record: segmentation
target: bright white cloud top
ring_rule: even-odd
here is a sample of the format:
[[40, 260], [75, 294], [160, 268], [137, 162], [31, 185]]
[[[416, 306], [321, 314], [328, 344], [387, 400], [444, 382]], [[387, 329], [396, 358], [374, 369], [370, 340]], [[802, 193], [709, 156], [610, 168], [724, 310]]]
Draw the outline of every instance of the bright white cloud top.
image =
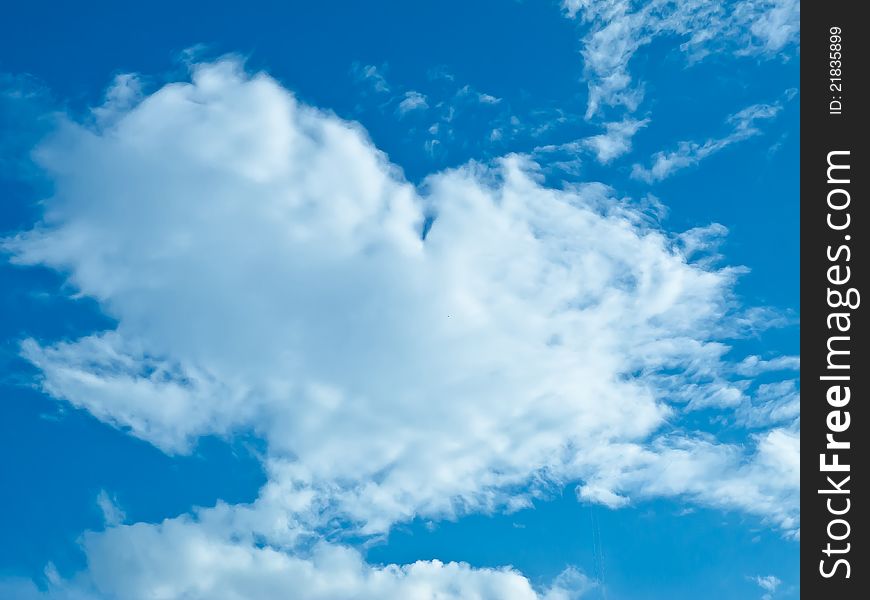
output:
[[725, 340], [739, 334], [757, 312], [741, 310], [732, 290], [740, 269], [718, 267], [703, 254], [721, 227], [679, 235], [663, 231], [655, 220], [599, 183], [557, 190], [544, 185], [533, 163], [517, 156], [433, 174], [418, 188], [407, 182], [357, 125], [301, 103], [276, 81], [229, 59], [193, 67], [191, 82], [173, 83], [141, 99], [114, 89], [90, 127], [65, 120], [36, 156], [56, 186], [39, 227], [4, 242], [18, 264], [47, 266], [67, 274], [74, 290], [96, 299], [118, 327], [81, 339], [45, 345], [27, 339], [22, 353], [42, 371], [44, 390], [170, 453], [187, 453], [201, 436], [251, 432], [267, 441], [264, 462], [269, 479], [254, 504], [207, 508], [157, 524], [118, 524], [84, 538], [90, 569], [74, 582], [54, 581], [57, 597], [92, 588], [122, 598], [283, 598], [291, 588], [298, 599], [381, 598], [575, 598], [591, 583], [570, 570], [545, 589], [536, 589], [518, 572], [430, 562], [384, 567], [366, 565], [357, 551], [322, 536], [338, 520], [349, 534], [376, 535], [414, 517], [449, 518], [470, 512], [516, 509], [556, 486], [577, 483], [579, 498], [616, 507], [641, 497], [666, 496], [757, 515], [795, 536], [798, 530], [799, 432], [796, 418], [752, 413], [758, 432], [747, 447], [679, 427], [680, 413], [699, 404], [748, 411], [753, 402], [730, 374], [762, 365], [757, 357], [727, 362]]

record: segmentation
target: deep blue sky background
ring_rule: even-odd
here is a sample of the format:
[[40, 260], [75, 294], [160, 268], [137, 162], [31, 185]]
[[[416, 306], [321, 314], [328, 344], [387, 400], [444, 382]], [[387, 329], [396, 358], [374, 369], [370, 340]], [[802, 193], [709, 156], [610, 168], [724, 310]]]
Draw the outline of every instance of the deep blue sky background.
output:
[[[548, 143], [560, 143], [599, 131], [579, 118], [536, 139], [521, 135], [504, 144], [486, 143], [486, 113], [468, 114], [455, 139], [433, 157], [423, 149], [422, 124], [411, 115], [404, 119], [354, 76], [354, 65], [376, 65], [394, 90], [417, 90], [434, 99], [464, 85], [497, 97], [517, 115], [558, 108], [582, 116], [587, 101], [579, 52], [582, 26], [563, 17], [556, 3], [488, 1], [295, 3], [253, 1], [241, 7], [211, 3], [206, 9], [159, 0], [136, 4], [97, 1], [88, 3], [24, 2], [6, 4], [0, 26], [0, 82], [5, 88], [26, 85], [45, 107], [79, 114], [98, 102], [115, 73], [139, 72], [154, 86], [184, 75], [182, 52], [200, 43], [205, 57], [234, 51], [247, 56], [250, 68], [266, 70], [308, 102], [361, 122], [378, 146], [415, 182], [434, 170]], [[75, 540], [83, 530], [103, 526], [95, 500], [100, 489], [112, 490], [131, 520], [154, 522], [221, 499], [231, 503], [253, 500], [264, 478], [256, 459], [257, 442], [206, 439], [192, 456], [170, 458], [153, 447], [44, 396], [32, 387], [33, 370], [17, 356], [17, 342], [27, 335], [46, 340], [77, 337], [110, 324], [93, 303], [60, 295], [62, 280], [51, 272], [16, 268], [0, 263], [0, 552], [0, 573], [40, 577], [46, 563], [53, 561], [64, 575], [83, 566]], [[798, 61], [719, 55], [689, 66], [670, 40], [660, 39], [636, 55], [631, 68], [647, 80], [646, 99], [637, 114], [651, 116], [651, 124], [635, 137], [633, 155], [604, 167], [586, 159], [577, 180], [599, 180], [634, 198], [653, 192], [670, 210], [664, 226], [674, 232], [719, 221], [731, 230], [722, 251], [728, 263], [751, 267], [737, 289], [749, 305], [765, 304], [798, 316], [798, 98], [785, 103], [780, 117], [764, 125], [762, 134], [729, 148], [655, 186], [629, 179], [631, 165], [682, 140], [701, 140], [727, 134], [726, 117], [753, 103], [779, 101], [785, 89], [798, 87]], [[761, 596], [751, 576], [773, 574], [784, 581], [777, 597], [798, 596], [798, 545], [750, 517], [701, 509], [683, 515], [680, 502], [656, 501], [617, 511], [580, 505], [569, 489], [533, 509], [506, 516], [474, 516], [430, 527], [418, 522], [399, 528], [386, 542], [368, 549], [370, 561], [465, 560], [477, 566], [512, 564], [534, 579], [547, 580], [571, 563], [593, 572], [591, 513], [599, 520], [605, 554], [606, 577], [613, 598], [697, 598], [701, 588], [707, 598], [748, 598]], [[41, 183], [8, 156], [36, 140], [47, 125], [14, 105], [3, 121], [0, 197], [0, 235], [30, 226], [37, 217]], [[798, 354], [798, 329], [792, 326], [740, 342], [740, 349], [757, 354]], [[429, 75], [440, 66], [456, 78], [449, 85]]]

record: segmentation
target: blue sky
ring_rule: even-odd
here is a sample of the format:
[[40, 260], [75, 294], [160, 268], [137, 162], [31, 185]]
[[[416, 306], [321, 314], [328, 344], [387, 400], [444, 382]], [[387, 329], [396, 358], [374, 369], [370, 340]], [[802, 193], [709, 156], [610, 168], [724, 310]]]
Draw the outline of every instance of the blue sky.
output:
[[798, 283], [799, 9], [797, 2], [567, 2], [299, 3], [194, 4], [10, 6], [0, 30], [1, 411], [0, 595], [24, 598], [284, 598], [474, 598], [613, 599], [798, 597], [799, 507]]

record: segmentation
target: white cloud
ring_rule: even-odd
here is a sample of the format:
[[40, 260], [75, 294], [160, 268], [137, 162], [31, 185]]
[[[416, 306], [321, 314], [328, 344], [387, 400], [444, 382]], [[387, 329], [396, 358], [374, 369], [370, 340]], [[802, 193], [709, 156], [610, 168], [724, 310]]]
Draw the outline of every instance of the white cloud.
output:
[[730, 4], [710, 2], [706, 0], [654, 0], [638, 3], [627, 0], [563, 0], [565, 15], [590, 24], [583, 40], [583, 55], [589, 91], [586, 117], [591, 118], [607, 107], [621, 106], [634, 112], [643, 98], [643, 83], [635, 83], [628, 67], [636, 52], [659, 37], [675, 36], [683, 40], [680, 47], [693, 62], [712, 52], [729, 51], [739, 54], [754, 54], [773, 57], [799, 37], [799, 0], [739, 0]]
[[420, 561], [403, 566], [395, 565], [373, 566], [366, 564], [358, 551], [347, 547], [320, 542], [304, 552], [290, 554], [280, 549], [234, 540], [190, 518], [181, 517], [158, 524], [139, 524], [113, 528], [99, 534], [87, 533], [82, 542], [88, 557], [89, 570], [70, 582], [54, 577], [42, 593], [26, 581], [0, 579], [0, 592], [9, 591], [15, 595], [3, 596], [31, 600], [84, 600], [102, 598], [121, 600], [159, 599], [228, 600], [247, 598], [262, 600], [283, 600], [291, 596], [294, 600], [383, 600], [387, 599], [416, 600], [574, 600], [593, 587], [587, 577], [569, 568], [544, 589], [535, 589], [529, 580], [513, 569], [474, 568], [465, 563], [430, 561]]
[[638, 120], [626, 118], [621, 121], [608, 123], [605, 124], [605, 133], [589, 137], [582, 142], [585, 147], [593, 151], [598, 161], [603, 164], [607, 164], [616, 158], [630, 152], [632, 139], [635, 134], [649, 123], [649, 119]]
[[691, 141], [680, 141], [676, 150], [666, 152], [662, 151], [653, 155], [651, 164], [648, 168], [636, 163], [632, 171], [632, 177], [642, 180], [650, 184], [667, 178], [678, 171], [695, 165], [712, 155], [732, 145], [760, 134], [761, 132], [756, 125], [758, 121], [772, 119], [776, 117], [783, 107], [780, 103], [773, 104], [754, 104], [728, 117], [727, 122], [733, 128], [729, 134], [720, 138], [711, 138], [702, 143]]
[[[626, 118], [621, 121], [604, 124], [605, 129], [604, 133], [561, 144], [554, 144], [536, 147], [533, 151], [532, 155], [537, 158], [557, 154], [567, 154], [580, 164], [578, 154], [585, 151], [592, 152], [600, 164], [606, 164], [627, 153], [631, 150], [633, 137], [638, 131], [649, 123], [649, 119], [639, 120]], [[552, 160], [547, 160], [548, 164], [552, 164]]]
[[743, 426], [756, 428], [782, 424], [798, 424], [800, 415], [800, 393], [798, 387], [798, 380], [786, 380], [773, 383], [760, 384], [752, 397], [745, 399], [743, 405], [737, 410], [737, 422]]
[[778, 588], [782, 583], [780, 579], [773, 575], [769, 575], [767, 576], [757, 576], [752, 579], [765, 591], [762, 596], [762, 600], [771, 600]]
[[693, 228], [680, 234], [679, 239], [683, 252], [686, 256], [696, 260], [715, 262], [724, 258], [717, 252], [728, 233], [727, 227], [717, 223], [706, 226]]
[[798, 431], [784, 428], [776, 428], [756, 436], [756, 452], [748, 457], [738, 445], [720, 444], [711, 439], [691, 438], [677, 435], [658, 438], [648, 449], [629, 444], [620, 449], [608, 448], [610, 464], [576, 490], [580, 500], [600, 502], [615, 507], [625, 504], [628, 500], [623, 492], [629, 492], [642, 497], [686, 496], [702, 504], [727, 509], [737, 508], [766, 517], [796, 537], [800, 534], [798, 528], [800, 472], [800, 440]]
[[142, 84], [136, 75], [130, 74], [118, 74], [107, 90], [103, 104], [93, 109], [92, 113], [99, 124], [103, 126], [109, 125], [111, 121], [129, 110], [143, 98]]
[[[758, 44], [767, 52], [771, 53], [780, 51], [788, 44], [799, 37], [800, 29], [800, 0], [769, 0], [765, 1], [747, 2], [742, 5], [747, 8], [744, 22], [751, 23], [750, 30]], [[758, 7], [755, 11], [751, 9]]]
[[752, 376], [771, 371], [790, 370], [799, 370], [800, 366], [800, 356], [781, 356], [767, 360], [761, 358], [755, 355], [751, 355], [742, 360], [736, 367], [736, 372], [741, 375]]
[[[323, 554], [306, 555], [300, 539], [318, 539], [335, 518], [348, 523], [347, 534], [375, 535], [415, 516], [438, 518], [521, 507], [553, 485], [582, 481], [586, 498], [614, 505], [647, 496], [684, 496], [702, 504], [746, 510], [793, 532], [798, 525], [797, 432], [780, 428], [760, 433], [745, 450], [697, 432], [668, 433], [666, 419], [678, 419], [679, 408], [668, 404], [672, 390], [729, 369], [719, 337], [742, 318], [731, 290], [739, 270], [695, 262], [684, 253], [679, 237], [663, 231], [601, 186], [545, 187], [534, 164], [514, 155], [490, 167], [474, 163], [430, 176], [419, 191], [373, 146], [359, 126], [303, 104], [266, 75], [248, 76], [232, 59], [193, 67], [192, 82], [164, 86], [97, 131], [67, 120], [35, 155], [56, 186], [40, 225], [3, 243], [19, 265], [43, 265], [65, 273], [74, 289], [97, 300], [118, 326], [74, 341], [24, 341], [21, 352], [41, 370], [44, 390], [171, 453], [188, 452], [200, 436], [250, 431], [265, 439], [267, 481], [253, 505], [223, 505], [158, 525], [119, 526], [87, 537], [90, 574], [100, 589], [159, 597], [262, 597], [291, 585], [315, 598], [373, 597], [429, 598], [442, 589], [464, 598], [570, 598], [557, 587], [536, 593], [519, 573], [430, 563], [384, 568], [364, 565], [354, 550], [320, 543]], [[436, 219], [422, 240], [424, 214]], [[654, 375], [663, 368], [680, 373], [665, 380]]]
[[476, 90], [469, 85], [465, 85], [456, 92], [456, 96], [460, 98], [471, 98], [481, 104], [495, 105], [500, 103], [502, 99], [489, 94], [480, 92]]
[[104, 523], [108, 526], [116, 526], [124, 522], [126, 516], [123, 510], [118, 506], [117, 501], [104, 490], [100, 490], [97, 499], [97, 504], [102, 514]]
[[427, 99], [425, 95], [415, 91], [409, 91], [405, 93], [403, 100], [398, 104], [397, 111], [400, 116], [414, 110], [422, 110], [428, 108]]
[[455, 81], [455, 76], [446, 65], [438, 65], [427, 70], [427, 78], [432, 81], [436, 81], [441, 80], [449, 82]]
[[386, 79], [383, 73], [383, 67], [379, 68], [374, 65], [361, 65], [358, 63], [354, 63], [351, 68], [351, 72], [357, 81], [363, 82], [371, 86], [374, 91], [380, 93], [388, 93], [391, 88]]
[[511, 569], [475, 569], [464, 563], [443, 563], [439, 561], [421, 561], [406, 565], [368, 566], [355, 549], [319, 542], [308, 551], [294, 556], [273, 547], [257, 547], [248, 543], [239, 543], [210, 532], [208, 528], [187, 519], [177, 519], [157, 525], [140, 525], [113, 529], [105, 534], [88, 536], [85, 542], [94, 587], [111, 598], [192, 598], [213, 599], [256, 598], [266, 600], [285, 598], [290, 591], [297, 600], [342, 600], [350, 597], [365, 600], [427, 598], [499, 600], [504, 598], [534, 600], [547, 597], [544, 591], [540, 596], [525, 577]]

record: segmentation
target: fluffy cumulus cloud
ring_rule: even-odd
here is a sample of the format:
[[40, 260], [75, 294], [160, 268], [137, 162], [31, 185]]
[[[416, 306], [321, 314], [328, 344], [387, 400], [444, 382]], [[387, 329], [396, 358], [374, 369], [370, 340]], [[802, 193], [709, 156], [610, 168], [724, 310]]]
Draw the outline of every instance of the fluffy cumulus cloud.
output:
[[72, 581], [66, 581], [49, 572], [47, 589], [40, 590], [32, 582], [21, 580], [0, 580], [0, 594], [20, 600], [95, 600], [108, 598], [170, 600], [181, 598], [232, 600], [252, 598], [267, 600], [291, 598], [302, 600], [379, 600], [390, 599], [413, 600], [504, 600], [575, 600], [594, 586], [586, 577], [572, 569], [567, 569], [548, 587], [536, 591], [525, 577], [511, 569], [475, 569], [464, 563], [443, 563], [439, 561], [420, 561], [404, 566], [393, 565], [374, 567], [365, 564], [358, 552], [349, 548], [319, 543], [303, 557], [266, 547], [236, 543], [210, 535], [202, 527], [183, 521], [170, 521], [156, 526], [141, 525], [112, 530], [100, 536], [88, 535], [84, 543], [89, 555], [89, 572]]
[[493, 598], [566, 600], [582, 588], [563, 587], [560, 581], [539, 594], [521, 574], [509, 569], [472, 569], [468, 564], [421, 561], [403, 566], [369, 567], [356, 550], [320, 542], [302, 556], [293, 556], [275, 549], [235, 543], [209, 534], [205, 528], [182, 520], [165, 522], [157, 527], [140, 525], [125, 529], [115, 529], [102, 536], [91, 536], [86, 542], [94, 587], [110, 597], [155, 598], [178, 598], [187, 597], [217, 599], [248, 598], [284, 598], [290, 593], [301, 600], [333, 600], [356, 598], [361, 600], [442, 598], [459, 600]]
[[649, 0], [641, 2], [630, 0], [563, 0], [563, 8], [568, 17], [582, 21], [588, 25], [583, 41], [583, 56], [589, 91], [586, 117], [591, 118], [606, 108], [619, 106], [629, 111], [635, 110], [643, 98], [643, 83], [634, 81], [629, 67], [631, 60], [640, 49], [650, 44], [657, 38], [674, 36], [681, 40], [680, 47], [691, 61], [696, 61], [713, 52], [727, 51], [740, 55], [774, 55], [799, 38], [800, 0], [737, 0], [729, 2], [711, 2], [707, 0]]
[[115, 598], [279, 598], [292, 589], [296, 598], [575, 598], [591, 585], [575, 570], [540, 589], [512, 569], [479, 569], [462, 564], [367, 565], [357, 551], [322, 536], [338, 522], [352, 535], [378, 535], [413, 517], [445, 518], [476, 511], [513, 510], [554, 487], [577, 482], [581, 499], [617, 506], [638, 497], [679, 496], [704, 504], [747, 511], [794, 533], [798, 526], [798, 425], [778, 421], [741, 446], [673, 426], [686, 403], [676, 389], [706, 389], [737, 367], [725, 364], [723, 338], [739, 333], [745, 319], [731, 291], [739, 271], [703, 260], [697, 239], [689, 254], [680, 236], [663, 231], [641, 211], [600, 185], [548, 189], [531, 161], [517, 157], [435, 173], [418, 186], [410, 185], [358, 126], [300, 102], [266, 74], [248, 75], [235, 60], [193, 66], [191, 81], [173, 83], [140, 98], [131, 79], [122, 79], [94, 125], [64, 120], [34, 155], [56, 187], [40, 224], [3, 242], [16, 264], [46, 266], [66, 274], [71, 288], [96, 300], [117, 326], [73, 341], [24, 340], [21, 353], [40, 369], [43, 390], [170, 453], [188, 453], [201, 435], [255, 434], [265, 440], [267, 482], [252, 505], [219, 505], [157, 524], [123, 524], [114, 516], [107, 531], [84, 536], [90, 569], [75, 580], [52, 583], [57, 598], [91, 589]]
[[[633, 136], [650, 123], [650, 118], [633, 118], [645, 99], [645, 81], [632, 74], [632, 60], [642, 49], [656, 43], [684, 56], [687, 64], [695, 64], [711, 54], [725, 54], [787, 60], [792, 56], [790, 49], [799, 40], [799, 0], [732, 0], [724, 3], [705, 0], [562, 0], [563, 13], [579, 25], [583, 63], [583, 79], [588, 91], [584, 116], [575, 115], [603, 129], [602, 133], [561, 143], [537, 146], [531, 154], [548, 168], [572, 176], [582, 175], [580, 154], [589, 153], [601, 164], [607, 164], [631, 152]], [[652, 183], [668, 177], [675, 172], [695, 164], [730, 145], [758, 134], [753, 121], [774, 117], [782, 103], [770, 105], [758, 104], [745, 110], [773, 111], [773, 114], [737, 114], [730, 117], [734, 130], [730, 135], [701, 142], [682, 141], [676, 150], [660, 152], [653, 156], [653, 164], [648, 167], [636, 165], [632, 173], [635, 178]], [[539, 131], [576, 119], [562, 115]], [[493, 139], [501, 139], [509, 128], [499, 127], [493, 129]], [[794, 90], [785, 93], [790, 99]]]

